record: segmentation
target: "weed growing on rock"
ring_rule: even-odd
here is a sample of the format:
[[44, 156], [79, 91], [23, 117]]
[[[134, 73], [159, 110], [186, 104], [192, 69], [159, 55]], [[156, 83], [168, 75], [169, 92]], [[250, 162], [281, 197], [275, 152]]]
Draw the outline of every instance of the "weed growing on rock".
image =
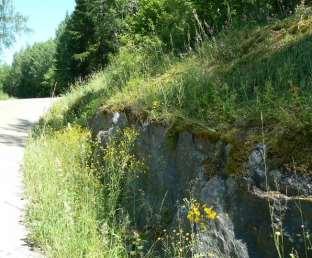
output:
[[182, 228], [177, 228], [179, 229], [173, 229], [168, 231], [166, 230], [163, 231], [163, 236], [162, 236], [157, 239], [160, 243], [164, 252], [166, 257], [175, 257], [179, 258], [188, 257], [193, 253], [193, 249], [195, 242], [196, 237], [194, 233], [185, 232]]
[[144, 164], [137, 159], [133, 153], [133, 151], [138, 134], [136, 130], [129, 128], [124, 129], [124, 130], [116, 132], [115, 134], [109, 142], [107, 146], [103, 151], [103, 156], [98, 165], [98, 170], [102, 178], [104, 187], [105, 205], [108, 208], [104, 209], [109, 212], [108, 217], [115, 220], [122, 199], [134, 180], [138, 177], [139, 173], [144, 172]]
[[191, 205], [191, 207], [188, 213], [188, 215], [187, 217], [191, 223], [202, 224], [204, 225], [207, 220], [216, 220], [218, 216], [217, 212], [211, 207], [209, 207], [205, 204], [201, 204], [197, 202], [192, 202]]

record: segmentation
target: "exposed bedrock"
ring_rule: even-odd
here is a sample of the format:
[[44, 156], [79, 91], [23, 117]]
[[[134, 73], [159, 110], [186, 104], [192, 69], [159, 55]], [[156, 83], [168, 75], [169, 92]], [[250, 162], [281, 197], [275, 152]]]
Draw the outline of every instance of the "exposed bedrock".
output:
[[[202, 254], [209, 253], [214, 253], [221, 257], [229, 257], [274, 258], [278, 256], [274, 243], [273, 234], [277, 239], [283, 236], [285, 257], [288, 257], [292, 250], [297, 250], [301, 257], [312, 257], [312, 250], [307, 250], [306, 245], [308, 232], [312, 233], [312, 180], [310, 176], [279, 168], [270, 169], [266, 154], [268, 146], [260, 143], [255, 145], [243, 162], [242, 166], [238, 166], [241, 171], [230, 172], [228, 168], [231, 161], [231, 156], [237, 149], [225, 141], [214, 137], [206, 137], [187, 130], [183, 131], [176, 131], [168, 126], [142, 120], [129, 113], [109, 113], [100, 110], [90, 123], [90, 127], [98, 141], [105, 147], [107, 143], [118, 129], [122, 130], [127, 127], [135, 127], [139, 133], [136, 147], [136, 154], [138, 158], [144, 161], [148, 168], [148, 172], [140, 179], [140, 187], [142, 191], [140, 211], [136, 216], [137, 226], [141, 228], [153, 227], [158, 223], [165, 223], [171, 226], [178, 222], [187, 227], [187, 221], [186, 216], [188, 211], [183, 200], [191, 197], [214, 208], [218, 213], [218, 219], [207, 223], [205, 229], [195, 226], [198, 231], [198, 237], [197, 252]], [[149, 214], [158, 212], [160, 217], [158, 221], [152, 220]]]

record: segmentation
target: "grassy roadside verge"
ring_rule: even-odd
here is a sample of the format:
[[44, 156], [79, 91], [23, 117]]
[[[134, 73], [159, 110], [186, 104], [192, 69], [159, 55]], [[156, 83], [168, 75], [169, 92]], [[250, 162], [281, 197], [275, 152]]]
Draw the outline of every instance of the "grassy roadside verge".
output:
[[92, 142], [90, 132], [78, 126], [68, 127], [58, 132], [32, 139], [26, 148], [24, 172], [24, 180], [27, 188], [26, 195], [30, 202], [27, 214], [27, 222], [31, 236], [31, 240], [35, 245], [40, 247], [48, 257], [59, 258], [69, 258], [88, 257], [92, 258], [109, 257], [128, 257], [127, 252], [129, 237], [127, 217], [120, 216], [119, 200], [124, 193], [123, 186], [130, 182], [140, 163], [135, 160], [134, 156], [130, 153], [136, 134], [130, 130], [121, 134], [119, 139], [112, 141], [105, 152], [95, 149], [96, 145]]
[[87, 158], [91, 155], [90, 136], [87, 131], [79, 128], [70, 128], [64, 130], [56, 135], [44, 136], [31, 141], [26, 149], [25, 160], [25, 182], [27, 190], [26, 195], [30, 202], [27, 215], [28, 219], [28, 224], [31, 234], [31, 239], [36, 245], [40, 246], [49, 257], [104, 257], [103, 242], [98, 231], [98, 209], [101, 205], [102, 201], [101, 196], [101, 185], [98, 180], [92, 173], [92, 168], [89, 167]]

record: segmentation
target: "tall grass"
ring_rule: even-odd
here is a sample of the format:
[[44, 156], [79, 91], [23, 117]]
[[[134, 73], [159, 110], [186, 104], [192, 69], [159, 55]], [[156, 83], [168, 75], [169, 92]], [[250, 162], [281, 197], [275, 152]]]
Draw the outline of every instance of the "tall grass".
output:
[[127, 252], [135, 248], [129, 227], [131, 222], [127, 219], [127, 211], [122, 212], [121, 200], [128, 198], [126, 194], [137, 172], [143, 171], [143, 166], [131, 153], [136, 135], [135, 131], [128, 129], [123, 132], [118, 133], [105, 150], [94, 148], [96, 144], [92, 142], [90, 132], [77, 126], [73, 127], [69, 126], [55, 134], [41, 136], [31, 140], [26, 150], [24, 170], [24, 176], [29, 204], [27, 211], [27, 222], [31, 235], [31, 241], [42, 248], [43, 252], [49, 257], [57, 258], [102, 257], [127, 257]]
[[297, 14], [284, 20], [275, 22], [266, 26], [247, 25], [242, 29], [221, 33], [215, 38], [206, 40], [194, 51], [179, 58], [163, 53], [161, 44], [155, 40], [151, 40], [140, 45], [129, 45], [120, 49], [119, 54], [111, 58], [111, 64], [102, 72], [93, 76], [81, 87], [77, 86], [68, 94], [63, 102], [55, 107], [47, 122], [53, 127], [60, 128], [70, 122], [76, 122], [84, 126], [98, 107], [102, 105], [108, 110], [122, 110], [130, 107], [136, 111], [146, 113], [151, 119], [162, 120], [174, 120], [182, 118], [188, 120], [196, 120], [218, 129], [227, 128], [240, 121], [253, 121], [263, 113], [267, 120], [287, 127], [291, 124], [297, 127], [312, 122], [311, 111], [312, 97], [311, 84], [312, 50], [310, 42], [312, 35], [311, 25], [312, 21], [311, 9], [306, 8], [298, 10]]
[[255, 117], [260, 117], [260, 112], [264, 112], [266, 117], [285, 125], [311, 122], [311, 75], [309, 71], [312, 65], [310, 56], [312, 52], [310, 42], [312, 36], [311, 23], [312, 25], [311, 10], [305, 10], [292, 17], [264, 27], [250, 26], [243, 29], [226, 32], [211, 40], [205, 41], [201, 47], [181, 60], [173, 62], [163, 74], [155, 76], [142, 76], [129, 79], [120, 92], [111, 96], [105, 105], [107, 109], [122, 109], [128, 107], [134, 107], [151, 115], [153, 119], [160, 119], [181, 116], [188, 119], [196, 119], [216, 127], [222, 127], [240, 120], [251, 120]]
[[140, 46], [130, 44], [120, 50], [119, 54], [111, 59], [111, 64], [102, 72], [91, 77], [88, 82], [81, 87], [75, 86], [62, 103], [56, 107], [48, 119], [48, 123], [54, 127], [61, 127], [70, 122], [76, 122], [84, 126], [98, 107], [102, 105], [109, 110], [120, 110], [131, 107], [137, 111], [147, 113], [151, 119], [164, 120], [173, 120], [180, 118], [200, 121], [218, 129], [228, 127], [238, 121], [253, 121], [262, 111], [268, 120], [285, 125], [303, 125], [312, 121], [311, 112], [311, 75], [309, 70], [312, 65], [310, 56], [312, 52], [309, 42], [312, 36], [311, 26], [312, 22], [310, 9], [305, 9], [293, 17], [262, 27], [248, 26], [244, 29], [229, 31], [221, 34], [215, 39], [206, 40], [199, 48], [183, 57], [179, 58], [164, 54], [159, 43], [152, 41]]
[[25, 182], [27, 190], [26, 194], [29, 200], [29, 205], [27, 214], [29, 227], [31, 232], [31, 240], [42, 248], [47, 253], [48, 257], [103, 257], [104, 249], [103, 240], [98, 232], [99, 228], [99, 222], [98, 217], [100, 208], [102, 203], [101, 184], [93, 175], [92, 169], [88, 164], [88, 158], [91, 154], [90, 135], [87, 131], [77, 128], [69, 128], [56, 135], [46, 137], [42, 137], [31, 142], [26, 149], [25, 160]]

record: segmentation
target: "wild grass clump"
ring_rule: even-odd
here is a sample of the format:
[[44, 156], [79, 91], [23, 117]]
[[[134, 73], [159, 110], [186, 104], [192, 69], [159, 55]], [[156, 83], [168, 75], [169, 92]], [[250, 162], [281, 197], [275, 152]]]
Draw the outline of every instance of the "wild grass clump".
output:
[[29, 143], [25, 153], [24, 179], [26, 186], [26, 192], [29, 202], [27, 217], [27, 221], [31, 234], [31, 240], [38, 245], [51, 257], [103, 257], [104, 249], [103, 239], [99, 233], [99, 216], [102, 205], [101, 183], [97, 178], [93, 176], [93, 171], [87, 162], [92, 152], [90, 141], [90, 135], [86, 130], [77, 127], [73, 128], [69, 128], [57, 134], [47, 137], [41, 137]]
[[29, 202], [27, 213], [27, 222], [31, 235], [31, 241], [38, 246], [50, 257], [60, 258], [75, 257], [126, 257], [128, 252], [133, 251], [133, 239], [129, 242], [130, 229], [131, 221], [127, 215], [127, 210], [123, 210], [121, 202], [130, 200], [127, 195], [132, 188], [132, 182], [137, 178], [137, 174], [145, 170], [143, 164], [136, 159], [132, 152], [137, 134], [133, 129], [127, 129], [117, 134], [110, 142], [105, 150], [95, 149], [96, 144], [92, 142], [90, 132], [77, 126], [70, 127], [49, 135], [44, 135], [31, 140], [26, 150], [24, 170], [25, 176], [26, 192]]

